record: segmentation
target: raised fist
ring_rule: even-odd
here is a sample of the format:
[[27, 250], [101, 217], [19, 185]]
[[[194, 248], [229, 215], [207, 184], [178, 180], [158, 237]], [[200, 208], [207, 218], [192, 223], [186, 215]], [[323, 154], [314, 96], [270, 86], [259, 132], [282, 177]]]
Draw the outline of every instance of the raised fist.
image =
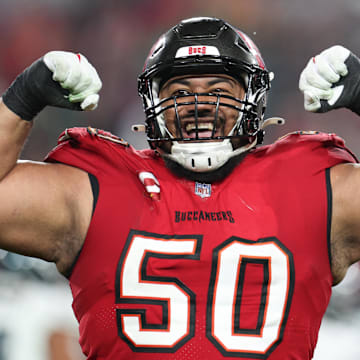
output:
[[60, 84], [63, 89], [67, 89], [69, 93], [67, 97], [71, 103], [79, 103], [82, 110], [92, 110], [96, 108], [99, 100], [98, 92], [101, 90], [102, 84], [96, 70], [83, 55], [60, 51], [51, 51], [44, 56], [43, 60], [48, 69], [53, 73], [52, 79]]
[[304, 106], [306, 110], [314, 112], [326, 112], [333, 109], [346, 107], [360, 115], [360, 59], [343, 46], [337, 45], [325, 50], [318, 55], [310, 59], [300, 76], [299, 85], [300, 90], [304, 93]]
[[96, 108], [99, 101], [99, 97], [98, 93], [103, 85], [95, 69], [83, 55], [61, 51], [52, 51], [36, 61], [21, 73], [15, 80], [4, 94], [2, 99], [6, 106], [25, 120], [30, 120], [47, 105], [76, 110], [92, 110]]

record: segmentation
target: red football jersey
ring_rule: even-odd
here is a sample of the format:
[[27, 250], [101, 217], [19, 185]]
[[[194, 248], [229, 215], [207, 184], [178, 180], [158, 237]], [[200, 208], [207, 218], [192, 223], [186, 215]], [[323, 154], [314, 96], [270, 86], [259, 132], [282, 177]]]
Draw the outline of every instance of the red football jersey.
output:
[[178, 178], [167, 170], [161, 157], [151, 150], [137, 151], [109, 133], [88, 129], [69, 129], [63, 135], [58, 145], [49, 155], [47, 161], [57, 161], [81, 168], [95, 176], [99, 185], [99, 195], [86, 240], [70, 277], [74, 311], [80, 326], [80, 344], [88, 359], [107, 360], [133, 359], [144, 360], [193, 360], [235, 359], [304, 360], [312, 358], [321, 321], [330, 299], [332, 282], [329, 245], [331, 218], [331, 190], [328, 169], [338, 163], [356, 161], [341, 139], [332, 134], [291, 134], [270, 145], [251, 151], [225, 180], [211, 184], [202, 184]]

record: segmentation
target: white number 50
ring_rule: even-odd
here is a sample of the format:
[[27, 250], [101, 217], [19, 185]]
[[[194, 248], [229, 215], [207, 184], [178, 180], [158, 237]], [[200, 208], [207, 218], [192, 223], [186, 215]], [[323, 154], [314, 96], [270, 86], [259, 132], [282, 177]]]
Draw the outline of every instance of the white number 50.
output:
[[[224, 242], [214, 250], [213, 261], [207, 308], [207, 336], [217, 349], [225, 355], [243, 357], [247, 356], [266, 358], [281, 341], [289, 310], [293, 291], [294, 273], [292, 254], [275, 237], [251, 241], [233, 237]], [[119, 336], [135, 351], [162, 352], [174, 352], [194, 336], [196, 298], [194, 293], [177, 278], [149, 275], [146, 270], [149, 258], [168, 259], [178, 258], [198, 260], [200, 255], [202, 235], [170, 236], [131, 231], [118, 265], [116, 284], [116, 303], [130, 304], [126, 308], [117, 310]], [[242, 300], [242, 296], [247, 265], [255, 264], [261, 267], [263, 275], [256, 327], [249, 329], [241, 327], [241, 318], [246, 302]], [[156, 324], [146, 321], [146, 308], [150, 305], [160, 305], [162, 309], [162, 321]]]

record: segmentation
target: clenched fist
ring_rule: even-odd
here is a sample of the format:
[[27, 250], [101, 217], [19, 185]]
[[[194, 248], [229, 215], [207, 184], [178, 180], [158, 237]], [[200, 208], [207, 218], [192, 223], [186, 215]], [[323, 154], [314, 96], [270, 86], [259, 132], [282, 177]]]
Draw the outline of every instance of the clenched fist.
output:
[[96, 108], [99, 101], [99, 97], [98, 93], [103, 85], [95, 69], [83, 55], [70, 52], [58, 51], [51, 51], [24, 70], [15, 80], [4, 94], [3, 99], [4, 104], [24, 120], [32, 120], [44, 107], [48, 105], [75, 110], [92, 110]]
[[343, 46], [337, 45], [325, 50], [318, 55], [310, 59], [300, 76], [299, 85], [300, 90], [304, 93], [304, 106], [306, 110], [314, 112], [326, 112], [333, 109], [340, 108], [347, 108], [355, 112], [360, 115], [360, 59]]

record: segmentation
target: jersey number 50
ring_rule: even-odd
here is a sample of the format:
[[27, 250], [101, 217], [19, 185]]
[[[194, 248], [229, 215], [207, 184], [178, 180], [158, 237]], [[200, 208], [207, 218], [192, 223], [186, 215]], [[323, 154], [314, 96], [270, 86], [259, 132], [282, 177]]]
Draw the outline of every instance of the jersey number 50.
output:
[[[288, 249], [275, 238], [267, 238], [256, 241], [245, 240], [234, 236], [226, 240], [213, 250], [213, 261], [210, 279], [207, 309], [206, 335], [218, 350], [226, 356], [250, 357], [265, 359], [276, 347], [281, 342], [292, 298], [294, 278], [294, 268], [292, 255]], [[116, 285], [116, 304], [126, 304], [126, 308], [117, 308], [118, 334], [134, 351], [151, 352], [175, 352], [195, 335], [196, 296], [185, 284], [175, 277], [148, 274], [146, 269], [151, 258], [164, 259], [200, 259], [202, 235], [162, 235], [135, 231], [131, 231], [117, 268]], [[242, 304], [241, 298], [245, 279], [246, 268], [250, 264], [262, 265], [263, 273], [261, 296], [256, 327], [251, 329], [240, 328], [239, 321]], [[150, 305], [161, 305], [161, 321], [153, 323], [146, 320], [146, 308]]]

